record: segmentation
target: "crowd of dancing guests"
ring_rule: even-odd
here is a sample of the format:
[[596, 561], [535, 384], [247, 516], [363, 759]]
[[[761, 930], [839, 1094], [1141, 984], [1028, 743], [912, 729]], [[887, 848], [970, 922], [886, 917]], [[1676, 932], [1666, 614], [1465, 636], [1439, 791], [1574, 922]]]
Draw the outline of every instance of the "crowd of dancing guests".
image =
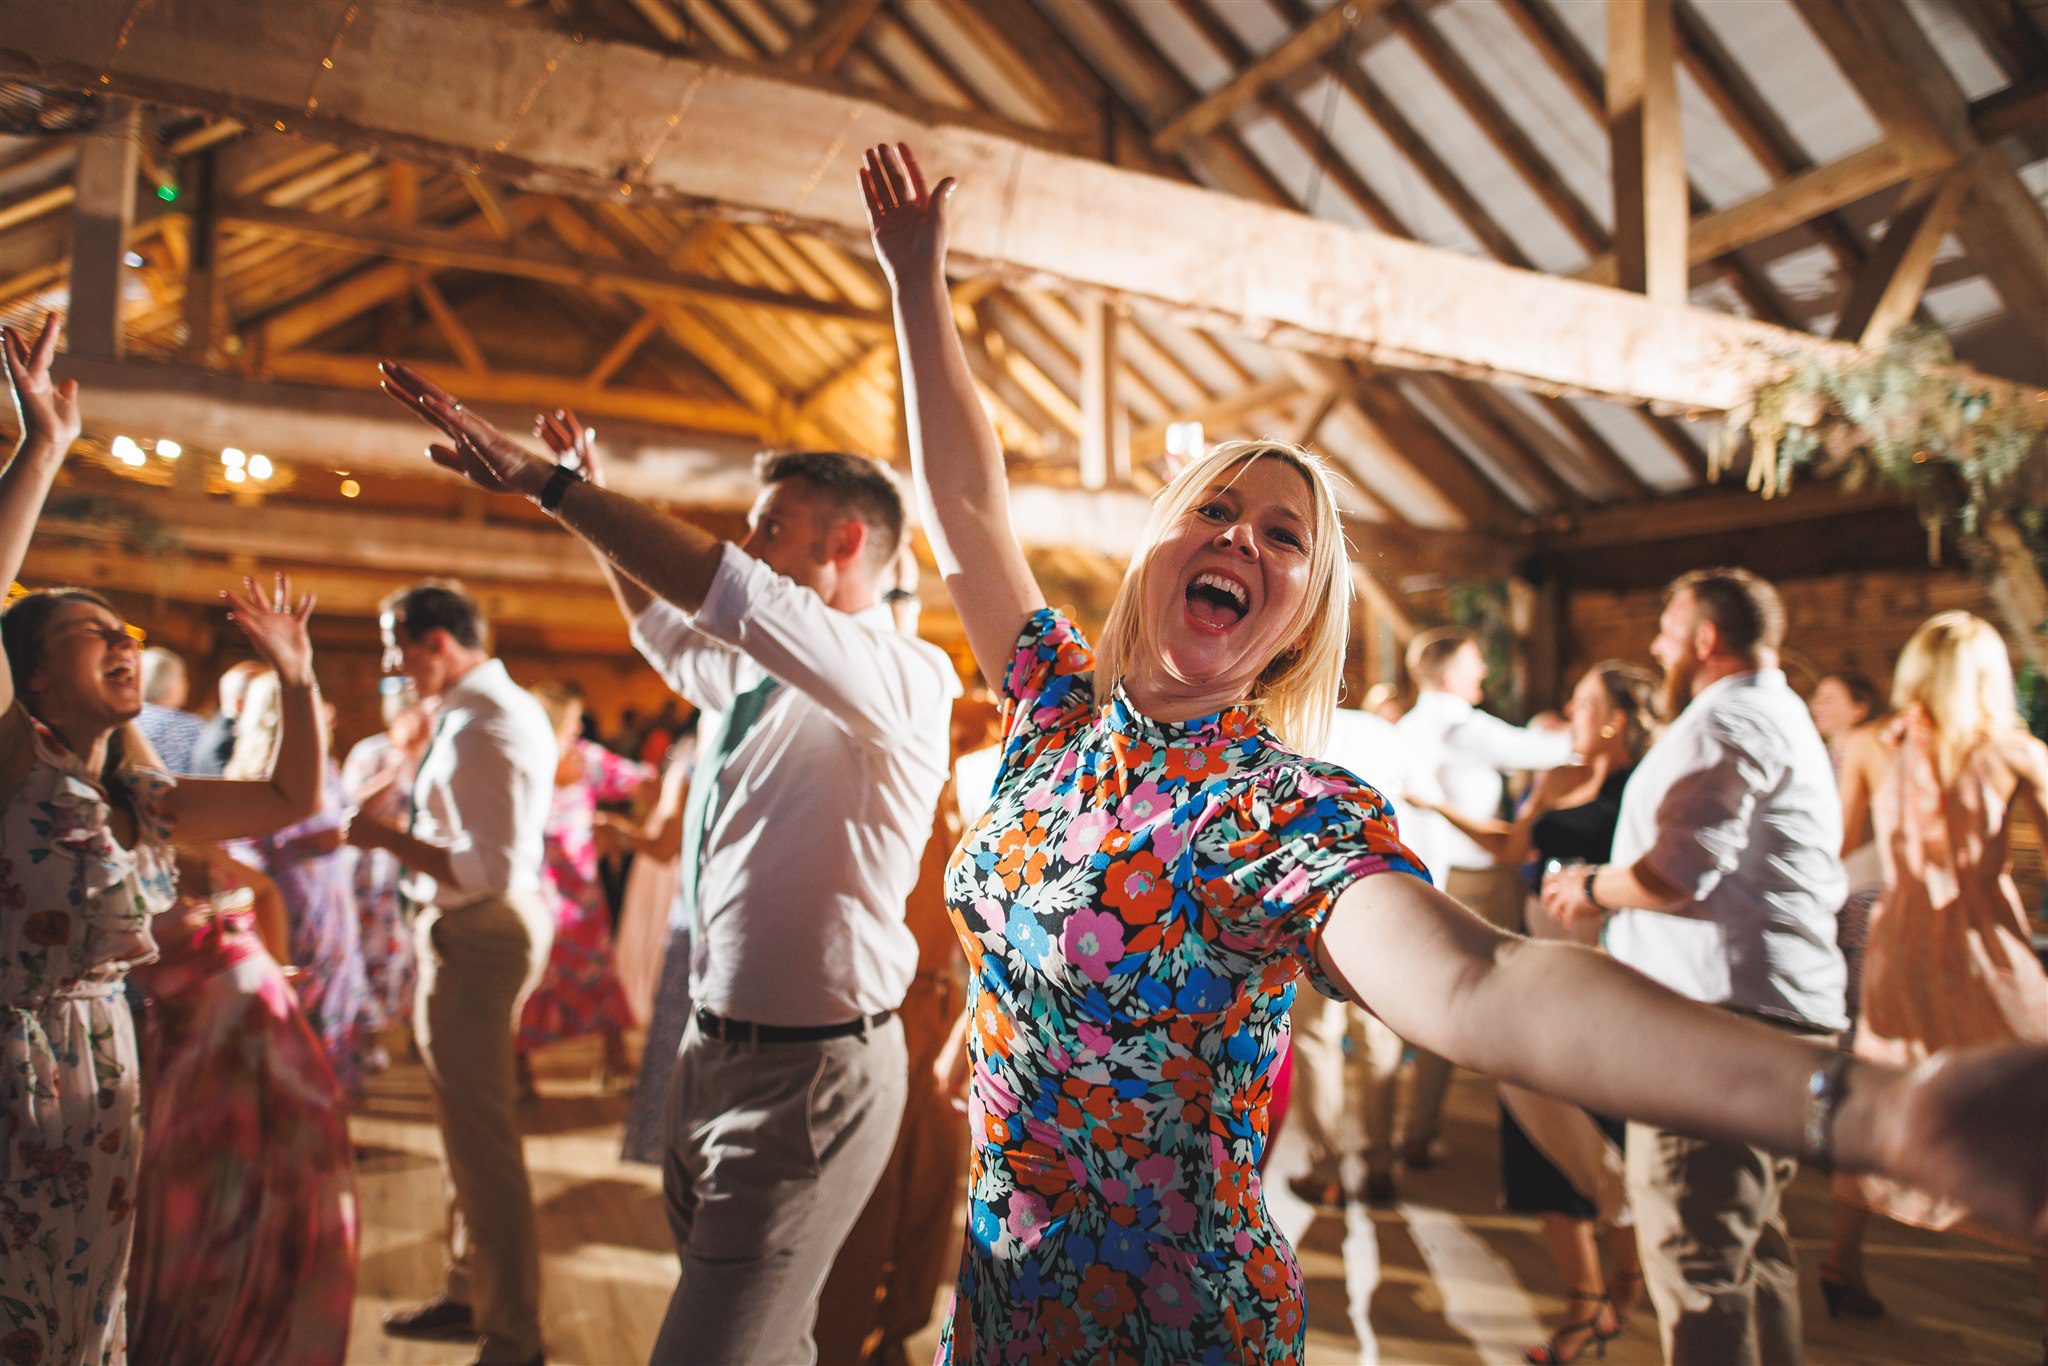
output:
[[[2043, 816], [2048, 750], [2021, 727], [1998, 634], [1965, 613], [1936, 616], [1907, 645], [1888, 695], [1849, 675], [1822, 680], [1808, 709], [1783, 672], [1785, 613], [1772, 586], [1739, 569], [1700, 570], [1671, 584], [1645, 666], [1609, 659], [1576, 679], [1564, 715], [1517, 727], [1488, 713], [1482, 642], [1452, 629], [1410, 643], [1405, 687], [1339, 706], [1351, 582], [1331, 474], [1312, 453], [1280, 442], [1228, 443], [1190, 460], [1163, 489], [1098, 638], [1046, 601], [1011, 529], [1001, 452], [975, 391], [944, 280], [950, 180], [929, 188], [907, 148], [874, 148], [861, 187], [894, 306], [919, 515], [987, 693], [965, 695], [953, 660], [917, 636], [919, 576], [897, 478], [866, 458], [821, 450], [763, 456], [746, 536], [732, 543], [611, 490], [590, 432], [560, 411], [519, 442], [404, 365], [384, 366], [386, 392], [441, 434], [429, 456], [492, 495], [526, 498], [591, 549], [642, 655], [686, 706], [601, 746], [573, 689], [513, 681], [474, 600], [451, 583], [417, 584], [382, 604], [383, 730], [334, 763], [307, 630], [312, 600], [248, 580], [224, 596], [255, 658], [223, 674], [213, 717], [191, 714], [184, 666], [91, 592], [37, 589], [7, 608], [0, 729], [0, 1361], [340, 1360], [347, 1344], [358, 1230], [346, 1108], [405, 1033], [424, 1065], [448, 1170], [446, 1278], [386, 1332], [474, 1341], [482, 1363], [544, 1360], [538, 1220], [519, 1127], [538, 1049], [594, 1037], [608, 1077], [629, 1073], [628, 1032], [646, 1026], [624, 1156], [658, 1164], [681, 1270], [651, 1355], [658, 1362], [900, 1361], [951, 1275], [943, 1361], [1297, 1361], [1305, 1343], [1304, 1279], [1262, 1193], [1273, 1118], [1284, 1108], [1304, 1139], [1293, 1191], [1316, 1204], [1399, 1201], [1406, 1175], [1448, 1160], [1442, 1119], [1454, 1067], [1498, 1077], [1504, 1205], [1539, 1217], [1568, 1311], [1530, 1361], [1574, 1361], [1651, 1308], [1673, 1362], [1798, 1360], [1802, 1332], [1782, 1195], [1801, 1161], [1834, 1169], [1840, 1216], [1820, 1280], [1830, 1313], [1881, 1314], [1860, 1253], [1870, 1213], [2026, 1243], [2047, 1229], [2048, 990], [2011, 877], [2010, 815]], [[81, 415], [76, 385], [54, 381], [55, 325], [3, 344], [23, 441], [0, 476], [0, 568], [15, 578]], [[601, 864], [632, 855], [615, 925]]]

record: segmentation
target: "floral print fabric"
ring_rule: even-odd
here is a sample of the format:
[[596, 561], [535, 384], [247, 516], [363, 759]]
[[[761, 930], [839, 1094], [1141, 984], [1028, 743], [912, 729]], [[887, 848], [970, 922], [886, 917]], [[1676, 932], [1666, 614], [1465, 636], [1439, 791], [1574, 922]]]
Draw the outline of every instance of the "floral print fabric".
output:
[[654, 772], [650, 767], [621, 758], [591, 741], [572, 741], [582, 765], [578, 779], [555, 789], [545, 834], [544, 891], [555, 913], [555, 935], [543, 978], [523, 1006], [518, 1042], [522, 1052], [553, 1042], [594, 1034], [622, 1033], [633, 1026], [633, 1017], [613, 964], [609, 916], [600, 880], [592, 822], [598, 802], [624, 800]]
[[[375, 1028], [410, 1019], [416, 982], [413, 938], [400, 888], [403, 870], [396, 858], [384, 850], [349, 849], [348, 855], [359, 924], [359, 943], [366, 981], [378, 1018]], [[363, 811], [405, 830], [410, 826], [414, 760], [394, 745], [387, 733], [375, 734], [355, 744], [341, 767], [341, 784], [350, 802], [388, 774], [392, 777]]]
[[950, 866], [947, 897], [972, 970], [970, 1225], [941, 1361], [1293, 1361], [1302, 1353], [1303, 1281], [1289, 1244], [1267, 1217], [1259, 1179], [1271, 1092], [1297, 976], [1306, 971], [1325, 994], [1339, 994], [1315, 966], [1314, 943], [1340, 891], [1361, 877], [1391, 871], [1427, 876], [1397, 838], [1386, 801], [1346, 770], [1285, 751], [1242, 707], [1184, 723], [1158, 723], [1137, 712], [1120, 689], [1099, 705], [1089, 645], [1068, 618], [1047, 609], [1029, 619], [1005, 683], [1003, 759], [992, 800]]
[[18, 704], [0, 718], [0, 760], [29, 756], [20, 785], [0, 808], [0, 1362], [114, 1363], [126, 1358], [125, 1291], [140, 1135], [137, 1055], [131, 1013], [117, 991], [127, 970], [157, 954], [148, 919], [172, 902], [175, 883], [161, 801], [175, 781], [159, 771], [132, 767], [120, 776], [139, 828], [133, 850], [116, 842], [108, 797], [82, 762]]

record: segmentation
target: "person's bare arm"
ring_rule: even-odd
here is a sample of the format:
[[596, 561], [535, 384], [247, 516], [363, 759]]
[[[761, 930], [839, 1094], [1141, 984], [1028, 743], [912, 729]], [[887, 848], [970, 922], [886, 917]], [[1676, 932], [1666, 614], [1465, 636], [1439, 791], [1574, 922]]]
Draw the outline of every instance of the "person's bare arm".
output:
[[1871, 801], [1873, 767], [1882, 754], [1883, 741], [1875, 728], [1865, 728], [1852, 733], [1844, 758], [1839, 779], [1844, 835], [1840, 853], [1845, 859], [1870, 840]]
[[247, 637], [259, 656], [278, 675], [281, 717], [278, 751], [270, 774], [264, 779], [184, 778], [165, 795], [166, 812], [174, 821], [179, 839], [192, 844], [261, 836], [311, 817], [319, 808], [327, 759], [327, 729], [322, 715], [307, 624], [316, 601], [310, 593], [293, 598], [288, 575], [276, 575], [274, 595], [267, 595], [248, 577], [242, 594], [224, 593], [231, 607], [230, 617]]
[[[34, 531], [58, 471], [82, 427], [76, 380], [56, 382], [50, 372], [62, 327], [55, 312], [49, 312], [36, 339], [30, 343], [11, 329], [0, 328], [0, 363], [6, 373], [20, 439], [0, 476], [0, 584], [17, 581]], [[0, 656], [0, 712], [14, 705], [16, 684], [6, 660]]]
[[891, 284], [916, 493], [933, 554], [984, 678], [999, 689], [1026, 619], [1046, 603], [1011, 525], [1007, 478], [998, 438], [977, 393], [959, 335], [944, 274], [947, 203], [957, 183], [949, 177], [928, 192], [914, 155], [900, 145], [870, 149], [860, 177], [876, 251]]
[[[592, 433], [571, 410], [559, 409], [537, 418], [536, 433], [561, 462], [577, 464], [588, 481], [600, 487], [609, 487], [607, 472]], [[622, 572], [605, 553], [591, 545], [594, 559], [629, 625], [655, 601], [653, 595], [637, 581]]]
[[[1532, 941], [1504, 933], [1417, 879], [1387, 872], [1360, 879], [1343, 892], [1318, 941], [1319, 961], [1335, 982], [1407, 1040], [1475, 1070], [1605, 1113], [1703, 1137], [1751, 1143], [1788, 1154], [1805, 1149], [1809, 1079], [1840, 1054], [1828, 1041], [1794, 1035], [1678, 996], [1603, 954], [1569, 943]], [[1876, 1170], [1960, 1200], [1997, 1227], [2036, 1238], [2048, 1232], [2048, 1047], [1965, 1054], [1910, 1073], [1862, 1060], [1852, 1063], [1831, 1136], [1835, 1160], [1847, 1170]]]

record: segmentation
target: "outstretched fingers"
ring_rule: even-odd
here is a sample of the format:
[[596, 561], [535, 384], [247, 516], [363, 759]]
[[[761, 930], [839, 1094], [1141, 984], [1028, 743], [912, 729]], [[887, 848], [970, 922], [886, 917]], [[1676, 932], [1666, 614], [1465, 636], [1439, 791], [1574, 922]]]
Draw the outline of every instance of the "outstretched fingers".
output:
[[60, 316], [54, 309], [46, 313], [45, 320], [32, 353], [32, 367], [39, 372], [47, 372], [53, 361], [61, 330]]

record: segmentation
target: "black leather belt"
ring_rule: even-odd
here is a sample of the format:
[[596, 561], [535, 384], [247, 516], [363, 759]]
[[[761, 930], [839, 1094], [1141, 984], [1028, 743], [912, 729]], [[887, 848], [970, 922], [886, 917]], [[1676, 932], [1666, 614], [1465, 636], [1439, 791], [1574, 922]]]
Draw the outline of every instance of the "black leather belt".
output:
[[700, 1033], [725, 1042], [758, 1043], [810, 1042], [863, 1034], [881, 1026], [893, 1016], [893, 1010], [885, 1010], [870, 1016], [842, 1023], [818, 1026], [791, 1026], [763, 1025], [729, 1019], [699, 1007], [694, 1014]]

